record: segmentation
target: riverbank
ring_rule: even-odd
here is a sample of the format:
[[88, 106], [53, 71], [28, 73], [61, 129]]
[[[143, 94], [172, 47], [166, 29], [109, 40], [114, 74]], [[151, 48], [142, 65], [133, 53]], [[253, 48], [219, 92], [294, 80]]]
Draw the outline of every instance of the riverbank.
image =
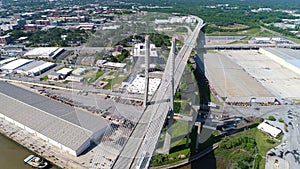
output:
[[[27, 149], [44, 158], [51, 162], [53, 164], [62, 168], [75, 169], [81, 169], [89, 168], [90, 163], [86, 163], [89, 162], [93, 157], [93, 150], [90, 151], [85, 154], [78, 157], [75, 157], [65, 152], [63, 152], [57, 148], [53, 146], [47, 142], [31, 134], [26, 131], [19, 128], [13, 124], [1, 118], [0, 119], [0, 134], [1, 134], [11, 139]], [[22, 161], [23, 163], [23, 158]]]
[[33, 153], [5, 136], [0, 134], [0, 155], [1, 153], [0, 160], [0, 164], [1, 168], [10, 169], [28, 169], [32, 167], [30, 167], [24, 164], [23, 159], [29, 155]]

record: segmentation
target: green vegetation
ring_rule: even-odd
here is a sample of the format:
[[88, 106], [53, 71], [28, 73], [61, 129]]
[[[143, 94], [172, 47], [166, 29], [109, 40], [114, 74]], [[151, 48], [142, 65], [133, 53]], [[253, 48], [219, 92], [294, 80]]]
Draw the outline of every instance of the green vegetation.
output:
[[[169, 46], [171, 46], [170, 37], [164, 34], [156, 33], [148, 33], [148, 34], [150, 37], [151, 42], [154, 43], [156, 47]], [[134, 39], [137, 41], [139, 41], [144, 42], [145, 40], [145, 38], [144, 38], [146, 34], [144, 32], [143, 34], [137, 35], [133, 35], [121, 40], [121, 41], [117, 43], [117, 45], [121, 45], [126, 47], [130, 47], [131, 45], [132, 44], [128, 42], [131, 42], [133, 38]]]
[[274, 116], [270, 116], [266, 119], [273, 121], [276, 121], [276, 118]]
[[40, 77], [40, 81], [47, 81], [48, 79], [48, 75], [43, 76], [41, 79]]
[[104, 89], [107, 90], [111, 90], [115, 88], [115, 85], [120, 85], [127, 77], [127, 75], [123, 74], [122, 75], [117, 73], [113, 73], [112, 75], [110, 72], [110, 76], [114, 76], [114, 78], [110, 79], [112, 78], [105, 78], [101, 80], [108, 82], [107, 85], [105, 85]]
[[256, 128], [252, 128], [252, 129], [241, 132], [228, 137], [223, 138], [221, 142], [220, 147], [214, 151], [217, 159], [222, 159], [222, 162], [226, 161], [226, 165], [230, 164], [233, 168], [250, 168], [263, 169], [265, 165], [265, 158], [266, 152], [280, 143], [275, 140], [270, 138], [266, 135], [262, 133]]
[[121, 63], [122, 62], [130, 55], [130, 51], [125, 49], [124, 49], [120, 52], [122, 53], [116, 56], [116, 57], [112, 55], [107, 56], [107, 58], [106, 58], [108, 61]]
[[100, 71], [98, 70], [95, 75], [88, 79], [87, 82], [89, 84], [95, 81], [105, 73], [105, 71]]
[[284, 123], [284, 120], [281, 118], [279, 118], [278, 121], [282, 123]]
[[[88, 35], [87, 31], [81, 30], [76, 30], [72, 31], [59, 28], [54, 28], [56, 29], [52, 29], [45, 31], [39, 30], [31, 32], [31, 31], [26, 32], [22, 30], [14, 30], [10, 32], [12, 40], [16, 40], [21, 37], [28, 37], [28, 39], [27, 39], [29, 42], [28, 46], [54, 46], [61, 47], [70, 46], [74, 44], [80, 45], [80, 44], [85, 42], [88, 36]], [[64, 41], [61, 37], [61, 35], [67, 35], [66, 39]]]

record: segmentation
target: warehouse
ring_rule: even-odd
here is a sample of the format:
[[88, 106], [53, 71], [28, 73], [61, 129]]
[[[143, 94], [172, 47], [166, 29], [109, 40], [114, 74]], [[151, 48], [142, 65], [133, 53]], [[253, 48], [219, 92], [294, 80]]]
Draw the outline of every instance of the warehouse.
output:
[[0, 61], [0, 66], [6, 64], [15, 60], [17, 60], [17, 58], [8, 58]]
[[[134, 56], [137, 57], [145, 56], [146, 48], [144, 43], [138, 43], [140, 44], [135, 44], [134, 49]], [[150, 57], [158, 57], [157, 49], [155, 45], [154, 44], [150, 44]]]
[[79, 82], [77, 83], [83, 82], [84, 78], [82, 77], [73, 76], [69, 76], [64, 80], [72, 82]]
[[60, 75], [64, 78], [63, 79], [70, 75], [73, 70], [74, 69], [67, 68], [63, 68], [59, 70], [55, 73], [62, 74]]
[[282, 48], [261, 48], [260, 47], [259, 52], [267, 56], [279, 64], [292, 71], [300, 75], [300, 52], [292, 49]]
[[78, 156], [90, 146], [92, 142], [94, 142], [101, 138], [108, 124], [106, 120], [100, 117], [64, 104], [32, 92], [28, 91], [5, 82], [0, 82], [0, 104], [1, 108], [0, 113], [0, 117], [44, 140], [64, 151], [69, 153], [74, 156]]
[[257, 128], [262, 132], [267, 134], [275, 138], [279, 136], [279, 135], [282, 131], [280, 129], [269, 124], [269, 123], [265, 121], [261, 123], [260, 123]]
[[64, 49], [63, 48], [53, 47], [44, 47], [42, 48], [36, 48], [31, 50], [24, 54], [24, 57], [31, 58], [42, 58], [54, 60], [57, 57], [64, 52]]
[[75, 69], [72, 73], [74, 75], [75, 75], [79, 76], [84, 74], [84, 72], [85, 74], [87, 69], [85, 68], [79, 68]]
[[16, 72], [16, 73], [25, 75], [30, 76], [36, 76], [41, 74], [49, 70], [54, 67], [55, 67], [56, 64], [50, 62], [40, 61], [34, 61], [30, 63], [20, 67], [14, 71]]
[[20, 67], [32, 62], [34, 60], [24, 59], [19, 59], [14, 61], [7, 63], [9, 64], [6, 64], [0, 68], [3, 71], [7, 71], [5, 72], [11, 73], [15, 70], [19, 68], [20, 68]]
[[20, 67], [15, 70], [16, 73], [21, 74], [28, 75], [27, 71], [33, 68], [41, 65], [45, 63], [44, 61], [33, 61], [30, 63]]
[[33, 68], [27, 71], [29, 76], [37, 76], [51, 69], [56, 66], [56, 64], [51, 62], [45, 62], [45, 63], [39, 66]]
[[[127, 83], [125, 82], [121, 84], [125, 87], [126, 85], [126, 89], [129, 93], [133, 93], [144, 94], [145, 86], [145, 77], [139, 75], [131, 82]], [[161, 79], [157, 78], [150, 78], [149, 81], [149, 89], [148, 93], [149, 95], [153, 95], [158, 88], [161, 82]]]

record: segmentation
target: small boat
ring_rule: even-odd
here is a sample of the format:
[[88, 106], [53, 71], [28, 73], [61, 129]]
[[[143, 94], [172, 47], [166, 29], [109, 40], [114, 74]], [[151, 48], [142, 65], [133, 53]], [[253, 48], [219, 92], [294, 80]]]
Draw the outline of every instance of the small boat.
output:
[[25, 163], [35, 168], [43, 169], [44, 168], [49, 164], [41, 158], [33, 155], [31, 155], [29, 156], [28, 157], [24, 159], [24, 163]]

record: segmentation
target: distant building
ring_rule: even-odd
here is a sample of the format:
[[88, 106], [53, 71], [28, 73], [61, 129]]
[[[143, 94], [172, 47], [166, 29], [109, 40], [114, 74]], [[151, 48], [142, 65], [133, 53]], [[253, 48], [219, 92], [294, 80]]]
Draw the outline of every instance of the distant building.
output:
[[[123, 82], [122, 85], [126, 90], [130, 93], [144, 94], [145, 82], [145, 77], [138, 75], [136, 78], [131, 81], [127, 82]], [[157, 78], [150, 78], [149, 81], [149, 95], [153, 95], [158, 88], [161, 82], [161, 79]]]
[[60, 74], [64, 77], [62, 78], [65, 78], [70, 75], [73, 70], [74, 69], [67, 68], [63, 68], [59, 70], [56, 72]]
[[79, 68], [75, 69], [72, 73], [74, 75], [75, 75], [79, 76], [84, 74], [84, 72], [85, 74], [87, 69], [85, 68]]
[[82, 77], [73, 76], [69, 76], [64, 80], [72, 82], [79, 82], [77, 83], [83, 82], [84, 78]]
[[9, 44], [11, 41], [10, 35], [6, 35], [4, 36], [0, 36], [0, 45], [3, 46]]
[[10, 73], [12, 73], [12, 72], [20, 67], [25, 65], [33, 61], [34, 60], [24, 59], [19, 59], [15, 60], [4, 65], [5, 66], [0, 67], [0, 70]]
[[281, 132], [282, 132], [281, 129], [275, 127], [269, 124], [269, 123], [265, 121], [261, 123], [257, 126], [258, 129], [264, 133], [265, 133], [275, 138], [278, 137]]
[[96, 63], [97, 66], [101, 68], [110, 69], [125, 69], [126, 65], [126, 63], [119, 63], [111, 62], [107, 62], [107, 60], [98, 60]]
[[37, 25], [41, 25], [45, 26], [50, 25], [50, 21], [48, 20], [36, 20], [35, 23]]
[[55, 60], [56, 58], [57, 57], [64, 52], [64, 49], [63, 48], [53, 47], [42, 47], [40, 48], [35, 48], [31, 50], [24, 54], [24, 57], [33, 58], [44, 58], [52, 60]]
[[102, 27], [102, 30], [115, 30], [121, 27], [119, 26], [121, 25], [116, 25], [112, 26], [106, 26]]
[[37, 25], [35, 24], [28, 24], [24, 26], [24, 29], [27, 31], [34, 31], [38, 29]]
[[123, 46], [119, 45], [118, 45], [116, 46], [115, 46], [112, 52], [112, 55], [115, 57], [121, 54], [123, 49]]
[[57, 65], [51, 62], [39, 61], [34, 61], [21, 67], [15, 70], [16, 73], [21, 74], [28, 76], [37, 76], [47, 71], [56, 66]]
[[[145, 49], [145, 44], [143, 43], [138, 43], [140, 44], [135, 44], [134, 49], [134, 54], [132, 54], [136, 57], [145, 56], [146, 48]], [[150, 57], [158, 57], [157, 49], [155, 45], [154, 44], [150, 44]]]

